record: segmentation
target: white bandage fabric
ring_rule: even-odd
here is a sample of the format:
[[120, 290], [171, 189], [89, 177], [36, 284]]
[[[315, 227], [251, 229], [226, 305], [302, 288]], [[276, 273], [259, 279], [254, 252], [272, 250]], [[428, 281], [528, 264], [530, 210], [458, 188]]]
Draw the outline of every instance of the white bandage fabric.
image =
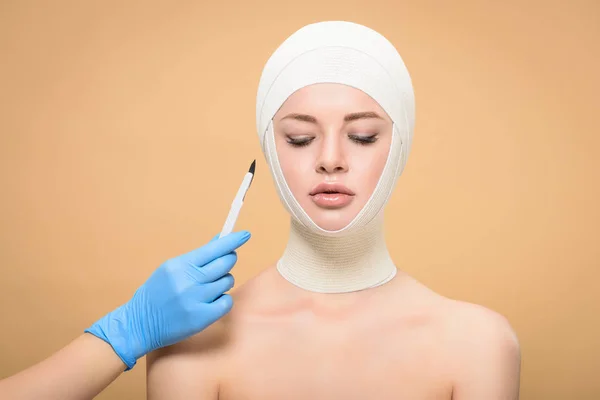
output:
[[[295, 32], [280, 45], [265, 64], [258, 87], [256, 110], [257, 133], [281, 201], [292, 218], [290, 237], [285, 252], [276, 267], [282, 276], [295, 285], [307, 290], [324, 293], [337, 293], [355, 291], [381, 285], [394, 277], [397, 269], [389, 256], [383, 234], [383, 210], [405, 166], [412, 142], [414, 126], [414, 96], [410, 77], [402, 59], [393, 45], [379, 33], [365, 26], [345, 21], [327, 21], [307, 25]], [[276, 151], [272, 119], [288, 97], [301, 88], [318, 83], [339, 83], [361, 90], [378, 102], [393, 122], [392, 140], [386, 163], [377, 185], [364, 207], [348, 225], [337, 231], [327, 231], [318, 226], [301, 207], [286, 183]]]

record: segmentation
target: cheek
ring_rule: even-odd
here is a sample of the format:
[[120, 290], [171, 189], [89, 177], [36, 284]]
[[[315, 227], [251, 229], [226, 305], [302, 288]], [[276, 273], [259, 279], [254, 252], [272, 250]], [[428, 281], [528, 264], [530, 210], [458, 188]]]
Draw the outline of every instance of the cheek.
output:
[[363, 148], [360, 155], [353, 157], [353, 167], [356, 172], [355, 175], [355, 182], [359, 182], [362, 191], [366, 197], [370, 196], [374, 190], [380, 178], [386, 163], [389, 151], [389, 141], [386, 143], [379, 143], [376, 148], [369, 149], [368, 154]]

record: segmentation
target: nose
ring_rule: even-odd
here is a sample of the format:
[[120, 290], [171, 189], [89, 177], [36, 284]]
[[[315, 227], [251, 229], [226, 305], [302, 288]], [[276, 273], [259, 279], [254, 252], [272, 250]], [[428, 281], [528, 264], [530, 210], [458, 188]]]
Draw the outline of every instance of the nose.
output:
[[323, 173], [330, 174], [346, 172], [348, 170], [348, 166], [342, 145], [338, 135], [333, 134], [329, 134], [324, 136], [317, 161], [316, 166], [316, 171], [319, 173]]

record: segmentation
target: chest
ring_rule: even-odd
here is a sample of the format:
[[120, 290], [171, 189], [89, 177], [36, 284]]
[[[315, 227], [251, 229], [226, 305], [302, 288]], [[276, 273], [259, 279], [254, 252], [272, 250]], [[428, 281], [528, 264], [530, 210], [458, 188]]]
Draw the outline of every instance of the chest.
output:
[[244, 329], [244, 335], [237, 338], [226, 360], [226, 372], [220, 386], [219, 398], [227, 400], [254, 399], [366, 399], [451, 399], [450, 383], [445, 378], [445, 364], [440, 354], [436, 336], [425, 327], [409, 327], [398, 325], [382, 325], [314, 324], [295, 326], [278, 323], [270, 327]]

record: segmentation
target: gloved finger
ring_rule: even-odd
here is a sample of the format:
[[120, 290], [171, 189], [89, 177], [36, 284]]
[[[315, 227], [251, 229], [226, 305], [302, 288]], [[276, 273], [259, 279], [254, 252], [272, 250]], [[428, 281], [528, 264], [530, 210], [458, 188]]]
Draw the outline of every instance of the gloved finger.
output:
[[214, 236], [209, 242], [210, 244], [210, 242], [214, 242], [215, 240], [219, 239], [220, 234], [218, 234]]
[[192, 274], [198, 283], [205, 284], [211, 283], [225, 276], [233, 267], [237, 261], [237, 255], [234, 251], [230, 253], [218, 258], [201, 267], [197, 267], [193, 265], [189, 266], [189, 273]]
[[217, 314], [221, 316], [225, 315], [228, 312], [232, 309], [233, 305], [233, 299], [231, 295], [227, 294], [223, 294], [223, 295], [219, 297], [214, 301], [210, 304], [216, 309]]
[[203, 246], [181, 256], [187, 263], [197, 266], [203, 266], [216, 259], [234, 251], [248, 241], [250, 237], [250, 233], [246, 231], [241, 231], [239, 232], [235, 232], [210, 242]]
[[198, 328], [204, 329], [208, 326], [212, 324], [221, 318], [231, 310], [233, 306], [233, 300], [231, 296], [227, 294], [223, 294], [216, 299], [211, 303], [203, 305], [199, 310], [200, 314], [196, 321], [201, 321], [201, 326]]
[[231, 274], [227, 274], [219, 279], [213, 282], [206, 284], [202, 286], [202, 301], [206, 303], [212, 303], [218, 298], [226, 292], [233, 288], [235, 282], [234, 278]]

